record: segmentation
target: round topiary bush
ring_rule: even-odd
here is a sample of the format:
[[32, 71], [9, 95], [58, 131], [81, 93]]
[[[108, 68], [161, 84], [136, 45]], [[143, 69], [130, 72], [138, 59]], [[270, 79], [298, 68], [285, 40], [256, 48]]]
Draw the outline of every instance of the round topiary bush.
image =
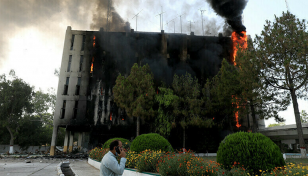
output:
[[146, 150], [146, 149], [155, 150], [153, 151], [161, 150], [166, 152], [169, 151], [173, 151], [173, 149], [170, 143], [165, 138], [160, 135], [156, 133], [151, 133], [147, 134], [143, 134], [141, 135], [136, 137], [131, 144], [130, 150], [139, 153]]
[[112, 138], [108, 140], [103, 144], [102, 148], [107, 148], [109, 149], [111, 142], [113, 142], [115, 140], [120, 140], [122, 143], [122, 147], [126, 149], [129, 149], [129, 147], [131, 143], [129, 140], [122, 138]]
[[237, 133], [231, 134], [225, 137], [225, 138], [220, 144], [217, 153], [217, 162], [221, 164], [223, 168], [230, 170], [230, 169], [236, 165], [242, 166], [249, 172], [254, 174], [258, 174], [260, 170], [264, 171], [272, 169], [276, 167], [281, 167], [285, 165], [285, 162], [278, 146], [269, 138], [260, 133], [237, 132]]

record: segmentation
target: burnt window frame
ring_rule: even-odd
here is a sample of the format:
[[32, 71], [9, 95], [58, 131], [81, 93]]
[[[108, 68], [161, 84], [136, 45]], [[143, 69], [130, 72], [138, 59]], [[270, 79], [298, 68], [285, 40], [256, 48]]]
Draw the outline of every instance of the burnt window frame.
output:
[[79, 72], [83, 71], [82, 70], [83, 63], [84, 59], [84, 55], [80, 55], [79, 69]]
[[72, 34], [71, 45], [70, 50], [73, 50], [74, 42], [75, 36], [76, 35]]
[[80, 95], [80, 89], [81, 81], [81, 77], [78, 77], [77, 79], [77, 83], [75, 91], [75, 95]]
[[73, 110], [73, 119], [76, 119], [77, 118], [78, 106], [78, 101], [79, 100], [75, 101], [75, 104]]
[[73, 55], [69, 55], [69, 59], [68, 63], [67, 72], [70, 72], [71, 70], [72, 56]]
[[69, 80], [70, 77], [66, 77], [66, 81], [64, 85], [63, 95], [68, 95], [68, 92]]
[[85, 35], [81, 35], [83, 36], [82, 41], [81, 51], [84, 51], [85, 41], [86, 36]]
[[60, 115], [60, 119], [64, 119], [65, 117], [66, 101], [67, 100], [63, 100], [63, 102]]

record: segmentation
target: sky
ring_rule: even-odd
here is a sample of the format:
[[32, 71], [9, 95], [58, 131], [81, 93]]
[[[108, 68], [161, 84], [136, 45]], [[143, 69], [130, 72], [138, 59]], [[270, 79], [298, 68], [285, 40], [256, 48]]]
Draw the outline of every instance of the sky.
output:
[[[0, 0], [0, 74], [8, 74], [11, 69], [15, 70], [17, 76], [36, 88], [45, 91], [51, 87], [57, 89], [58, 85], [58, 79], [54, 74], [54, 70], [60, 68], [62, 56], [65, 33], [67, 26], [71, 26], [73, 30], [99, 30], [93, 26], [95, 22], [94, 17], [96, 17], [96, 21], [101, 19], [97, 18], [105, 9], [101, 8], [104, 0]], [[136, 18], [133, 18], [139, 11], [137, 31], [146, 31], [159, 32], [161, 28], [159, 13], [164, 12], [162, 21], [163, 27], [166, 33], [181, 32], [180, 19], [182, 22], [182, 32], [189, 34], [191, 30], [197, 35], [202, 35], [202, 22], [201, 13], [198, 9], [205, 10], [203, 17], [204, 28], [206, 29], [206, 35], [216, 35], [222, 31], [222, 27], [225, 21], [223, 17], [218, 16], [205, 0], [192, 0], [186, 1], [164, 0], [113, 0], [114, 8], [123, 19], [130, 22], [131, 28], [136, 29]], [[260, 35], [266, 20], [274, 21], [274, 15], [281, 16], [283, 11], [287, 11], [285, 0], [248, 0], [247, 5], [243, 12], [244, 23], [247, 32], [253, 39], [255, 35]], [[296, 15], [297, 18], [308, 20], [308, 15], [307, 10], [308, 4], [308, 0], [288, 0], [287, 3], [290, 12]], [[295, 124], [294, 112], [292, 105], [286, 111], [280, 112], [280, 115], [285, 118], [287, 124]], [[304, 110], [308, 111], [308, 102], [303, 100], [298, 100], [300, 111]], [[273, 119], [264, 121], [266, 125], [276, 123]]]

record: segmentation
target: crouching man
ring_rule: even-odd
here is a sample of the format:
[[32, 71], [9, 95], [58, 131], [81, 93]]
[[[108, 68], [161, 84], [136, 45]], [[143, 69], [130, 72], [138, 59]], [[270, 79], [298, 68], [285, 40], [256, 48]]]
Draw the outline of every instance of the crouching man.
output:
[[[100, 176], [115, 176], [122, 175], [124, 171], [125, 167], [126, 159], [126, 154], [123, 149], [122, 146], [122, 142], [118, 140], [114, 140], [116, 141], [111, 142], [110, 146], [110, 150], [103, 158], [101, 162], [100, 169]], [[116, 158], [116, 156], [117, 156], [121, 157], [120, 161], [120, 165], [118, 162]]]

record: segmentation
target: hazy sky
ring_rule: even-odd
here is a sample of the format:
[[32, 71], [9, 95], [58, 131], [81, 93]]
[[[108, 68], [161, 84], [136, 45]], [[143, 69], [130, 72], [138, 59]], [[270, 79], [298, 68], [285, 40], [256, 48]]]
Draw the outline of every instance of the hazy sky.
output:
[[[55, 68], [59, 68], [61, 63], [64, 39], [65, 33], [67, 26], [71, 26], [73, 30], [94, 30], [90, 28], [93, 15], [100, 11], [97, 7], [99, 0], [0, 0], [0, 74], [8, 74], [10, 69], [14, 69], [17, 75], [24, 80], [38, 89], [46, 90], [51, 87], [57, 89], [58, 83], [58, 79], [53, 75]], [[182, 29], [184, 33], [190, 33], [190, 26], [188, 21], [192, 21], [192, 25], [191, 29], [197, 35], [201, 35], [201, 15], [199, 9], [206, 10], [204, 14], [204, 25], [207, 30], [207, 35], [216, 35], [217, 31], [221, 32], [224, 19], [218, 16], [208, 5], [205, 0], [176, 1], [172, 0], [114, 0], [114, 6], [116, 10], [123, 19], [130, 22], [132, 28], [136, 28], [136, 20], [131, 18], [137, 13], [142, 10], [138, 17], [138, 31], [147, 31], [160, 32], [160, 19], [158, 15], [163, 7], [164, 14], [163, 23], [165, 32], [170, 33], [174, 33], [174, 23], [169, 21], [175, 18], [175, 29], [176, 33], [180, 33], [181, 29], [179, 15], [183, 14], [182, 17]], [[282, 12], [287, 10], [285, 0], [249, 0], [244, 11], [244, 23], [248, 33], [253, 37], [260, 34], [267, 19], [273, 21], [274, 15], [281, 16]], [[308, 14], [307, 10], [308, 4], [308, 0], [288, 0], [289, 11], [301, 19], [308, 19]], [[293, 108], [289, 107], [287, 111], [279, 113], [286, 119], [286, 124], [295, 124]], [[308, 111], [308, 102], [299, 100], [299, 109]], [[274, 120], [267, 120], [266, 125], [274, 122]]]

